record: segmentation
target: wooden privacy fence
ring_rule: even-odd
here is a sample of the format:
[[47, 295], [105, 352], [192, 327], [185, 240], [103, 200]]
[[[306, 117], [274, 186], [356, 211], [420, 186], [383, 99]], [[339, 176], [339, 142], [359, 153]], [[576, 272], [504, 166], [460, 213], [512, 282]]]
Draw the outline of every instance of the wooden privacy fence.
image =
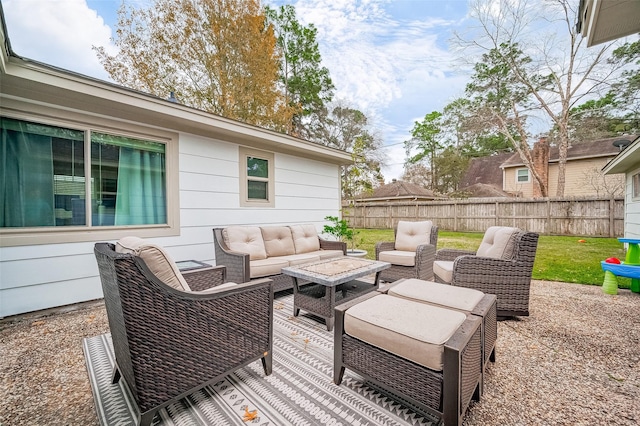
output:
[[390, 229], [396, 226], [399, 220], [431, 220], [442, 230], [465, 232], [484, 232], [489, 226], [511, 226], [542, 234], [611, 237], [622, 237], [624, 230], [624, 198], [584, 197], [576, 198], [566, 198], [523, 199], [509, 198], [486, 198], [478, 199], [401, 202], [357, 202], [353, 205], [343, 204], [343, 216], [353, 228]]

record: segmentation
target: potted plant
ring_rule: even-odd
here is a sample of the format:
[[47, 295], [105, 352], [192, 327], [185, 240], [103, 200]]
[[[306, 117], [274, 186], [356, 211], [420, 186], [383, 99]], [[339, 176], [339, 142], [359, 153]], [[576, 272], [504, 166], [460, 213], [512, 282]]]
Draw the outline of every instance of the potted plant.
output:
[[324, 219], [332, 223], [329, 225], [324, 225], [323, 233], [333, 236], [336, 240], [350, 243], [351, 248], [346, 251], [348, 256], [362, 257], [366, 256], [367, 252], [366, 250], [360, 250], [355, 248], [355, 239], [357, 232], [349, 226], [348, 222], [344, 219], [340, 219], [335, 216], [326, 216]]

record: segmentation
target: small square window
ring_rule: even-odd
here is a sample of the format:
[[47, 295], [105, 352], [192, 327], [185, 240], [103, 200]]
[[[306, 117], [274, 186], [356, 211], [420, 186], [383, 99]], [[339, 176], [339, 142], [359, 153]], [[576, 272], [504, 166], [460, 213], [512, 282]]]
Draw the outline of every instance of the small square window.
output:
[[523, 169], [517, 169], [516, 174], [516, 182], [519, 183], [527, 183], [531, 180], [530, 179], [529, 169], [525, 168]]
[[274, 155], [271, 153], [240, 147], [240, 205], [246, 207], [275, 207], [274, 196]]

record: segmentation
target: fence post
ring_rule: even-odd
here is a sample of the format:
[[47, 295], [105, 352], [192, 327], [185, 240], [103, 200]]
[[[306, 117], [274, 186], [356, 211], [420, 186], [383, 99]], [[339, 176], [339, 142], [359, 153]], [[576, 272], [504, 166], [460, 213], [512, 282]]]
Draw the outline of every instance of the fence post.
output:
[[457, 219], [458, 215], [457, 208], [457, 201], [454, 201], [453, 206], [454, 211], [453, 213], [454, 217], [453, 231], [456, 232], [458, 231], [457, 226]]
[[610, 197], [609, 204], [609, 236], [612, 238], [616, 237], [615, 236], [615, 201], [613, 195]]

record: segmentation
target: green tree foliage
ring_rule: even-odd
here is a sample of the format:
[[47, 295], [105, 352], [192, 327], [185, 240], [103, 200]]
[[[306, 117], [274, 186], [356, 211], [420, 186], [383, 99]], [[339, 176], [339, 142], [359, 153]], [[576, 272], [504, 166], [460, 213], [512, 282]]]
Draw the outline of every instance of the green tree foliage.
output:
[[441, 122], [442, 112], [434, 111], [425, 115], [424, 119], [420, 122], [416, 121], [411, 131], [412, 138], [404, 142], [405, 149], [407, 156], [407, 163], [412, 164], [418, 163], [426, 159], [429, 162], [431, 177], [430, 181], [431, 185], [431, 190], [436, 190], [435, 185], [437, 178], [435, 164], [435, 160], [438, 150], [442, 148], [441, 142], [442, 120]]
[[434, 166], [437, 171], [436, 191], [443, 194], [447, 194], [459, 190], [459, 184], [467, 170], [469, 165], [469, 157], [460, 152], [460, 150], [452, 146], [447, 146], [435, 159]]
[[481, 116], [476, 113], [477, 109], [468, 98], [458, 98], [444, 107], [442, 120], [443, 126], [443, 132], [448, 136], [446, 138], [454, 141], [452, 145], [459, 149], [462, 154], [469, 157], [479, 157], [493, 155], [500, 153], [513, 151], [513, 147], [508, 139], [494, 128], [486, 123]]
[[320, 112], [318, 120], [313, 128], [312, 139], [327, 146], [350, 152], [352, 156], [353, 164], [342, 168], [342, 198], [347, 199], [353, 199], [357, 195], [369, 192], [375, 188], [383, 178], [381, 171], [382, 161], [380, 150], [382, 144], [381, 140], [370, 128], [366, 115], [359, 110], [340, 104], [329, 110], [325, 109]]
[[[534, 95], [548, 89], [553, 76], [537, 73], [527, 67], [533, 62], [530, 57], [526, 56], [517, 44], [511, 43], [504, 43], [482, 55], [482, 60], [475, 65], [471, 81], [466, 87], [466, 91], [477, 114], [491, 131], [497, 132], [504, 136], [514, 147], [531, 171], [534, 178], [539, 184], [543, 196], [547, 196], [547, 189], [542, 178], [536, 169], [532, 167], [533, 161], [528, 143], [529, 134], [527, 128], [527, 122], [530, 112], [537, 107]], [[512, 70], [518, 70], [517, 74]]]
[[478, 114], [485, 117], [488, 124], [499, 130], [514, 146], [540, 186], [543, 195], [547, 195], [547, 190], [531, 165], [528, 141], [534, 137], [531, 126], [543, 120], [549, 123], [548, 129], [556, 128], [555, 141], [559, 150], [557, 196], [564, 196], [567, 153], [570, 140], [569, 126], [571, 109], [609, 85], [617, 69], [606, 62], [607, 52], [612, 45], [606, 44], [596, 48], [586, 49], [586, 42], [576, 31], [578, 0], [551, 0], [544, 2], [533, 0], [514, 1], [472, 0], [469, 8], [470, 16], [477, 22], [477, 26], [470, 25], [466, 33], [456, 35], [461, 54], [460, 59], [462, 63], [476, 62], [474, 80], [467, 88], [467, 93], [473, 95], [472, 103], [478, 107]]
[[280, 80], [284, 88], [286, 102], [295, 110], [287, 133], [307, 139], [312, 135], [309, 129], [309, 123], [317, 120], [317, 114], [332, 100], [334, 87], [327, 68], [321, 66], [321, 56], [316, 38], [317, 30], [313, 24], [302, 26], [297, 20], [294, 5], [284, 5], [277, 9], [273, 9], [267, 6], [265, 12], [269, 22], [274, 28], [281, 59], [280, 66]]
[[613, 84], [612, 91], [615, 97], [616, 105], [623, 114], [623, 123], [619, 124], [616, 130], [625, 132], [636, 133], [640, 132], [640, 40], [638, 41], [626, 43], [622, 46], [614, 50], [610, 63], [624, 68], [621, 80]]
[[114, 56], [109, 55], [103, 47], [94, 47], [104, 68], [115, 81], [125, 86], [165, 98], [173, 91], [181, 103], [216, 114], [263, 127], [284, 131], [289, 123], [293, 112], [278, 87], [278, 72], [280, 60], [276, 50], [276, 39], [271, 27], [265, 24], [265, 16], [258, 0], [155, 0], [146, 8], [137, 8], [123, 4], [119, 10], [115, 44], [120, 51]]
[[429, 169], [422, 163], [414, 163], [416, 164], [407, 163], [404, 167], [404, 171], [402, 177], [401, 175], [401, 180], [415, 184], [420, 186], [424, 188], [430, 188], [431, 186], [430, 176], [431, 176]]

